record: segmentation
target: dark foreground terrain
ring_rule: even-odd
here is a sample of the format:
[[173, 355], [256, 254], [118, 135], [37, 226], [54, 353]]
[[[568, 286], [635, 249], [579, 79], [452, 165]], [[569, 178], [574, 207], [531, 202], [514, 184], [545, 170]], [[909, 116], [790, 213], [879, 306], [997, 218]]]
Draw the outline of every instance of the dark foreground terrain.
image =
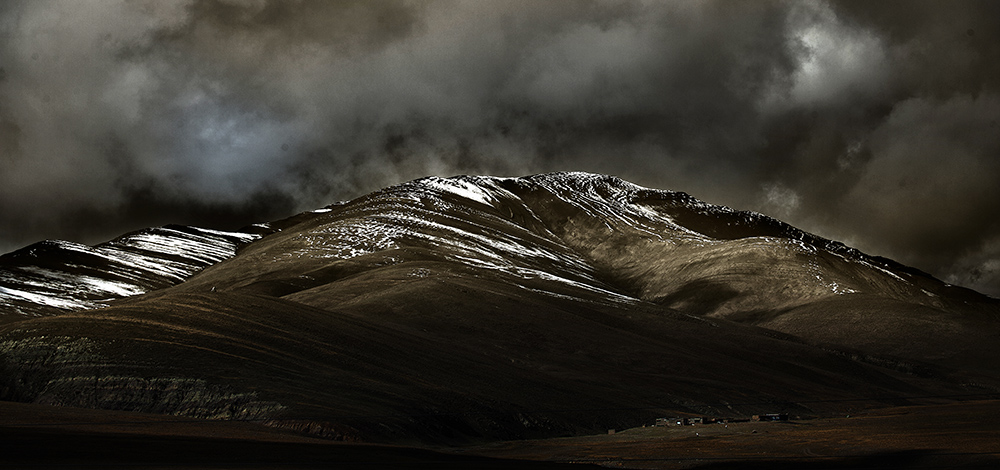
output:
[[508, 441], [476, 446], [424, 448], [335, 442], [245, 422], [186, 419], [165, 416], [0, 402], [0, 464], [5, 468], [202, 468], [251, 469], [376, 468], [576, 469], [595, 468], [676, 469], [843, 469], [1000, 468], [1000, 428], [993, 422], [1000, 414], [1000, 400], [880, 409], [848, 416], [792, 420], [788, 422], [749, 422], [687, 426], [634, 428], [614, 434], [551, 439]]
[[556, 462], [515, 460], [449, 453], [408, 447], [335, 442], [246, 422], [199, 420], [146, 414], [0, 402], [0, 469], [32, 468], [99, 468], [256, 469], [329, 469], [334, 468], [401, 469], [564, 469], [589, 467]]

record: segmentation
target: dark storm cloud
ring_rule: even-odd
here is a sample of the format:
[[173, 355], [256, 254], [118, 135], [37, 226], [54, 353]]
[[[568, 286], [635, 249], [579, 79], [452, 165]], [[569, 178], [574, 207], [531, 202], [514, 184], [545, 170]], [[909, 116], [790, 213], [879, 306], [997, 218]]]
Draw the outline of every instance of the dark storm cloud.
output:
[[566, 169], [613, 173], [646, 185], [684, 190], [709, 201], [762, 211], [974, 287], [1000, 294], [1000, 242], [997, 150], [999, 13], [994, 2], [710, 2], [218, 1], [80, 1], [5, 3], [0, 12], [0, 186], [0, 242], [11, 248], [46, 236], [96, 241], [129, 228], [171, 222], [217, 225], [266, 220], [424, 175], [466, 173], [521, 174]]
[[[834, 65], [836, 70], [809, 87], [792, 87], [791, 102], [765, 121], [768, 142], [760, 156], [770, 164], [771, 185], [794, 195], [797, 205], [785, 216], [799, 225], [926, 269], [949, 281], [1000, 295], [1000, 148], [1000, 135], [996, 122], [1000, 114], [1000, 36], [1000, 4], [993, 2], [832, 2], [832, 20], [821, 22], [822, 27], [799, 36], [810, 51], [798, 73], [800, 82], [807, 77], [810, 63]], [[824, 52], [824, 35], [838, 39]], [[763, 209], [778, 210], [778, 205], [764, 201]]]

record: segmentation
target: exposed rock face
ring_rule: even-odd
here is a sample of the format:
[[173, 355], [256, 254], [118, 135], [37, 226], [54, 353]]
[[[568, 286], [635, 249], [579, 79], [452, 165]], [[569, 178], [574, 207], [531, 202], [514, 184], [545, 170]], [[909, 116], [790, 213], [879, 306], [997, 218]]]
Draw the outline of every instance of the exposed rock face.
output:
[[10, 340], [0, 343], [0, 353], [4, 358], [0, 370], [0, 393], [7, 399], [31, 401], [40, 404], [169, 414], [196, 418], [219, 419], [256, 419], [271, 415], [283, 408], [280, 404], [258, 400], [255, 393], [238, 393], [224, 387], [209, 384], [204, 380], [173, 377], [146, 378], [113, 374], [128, 364], [127, 360], [106, 357], [99, 352], [100, 344], [85, 337], [58, 337], [36, 336], [19, 340]]
[[[613, 177], [580, 173], [557, 173], [520, 178], [466, 177], [420, 179], [238, 234], [174, 228], [152, 230], [161, 242], [153, 250], [143, 231], [95, 248], [53, 243], [3, 256], [8, 303], [0, 305], [10, 323], [0, 329], [0, 399], [136, 410], [225, 419], [267, 419], [273, 424], [344, 439], [451, 440], [548, 436], [626, 427], [665, 413], [689, 412], [734, 415], [776, 411], [811, 413], [906, 401], [906, 397], [996, 391], [1000, 385], [997, 301], [941, 282], [923, 273], [804, 232], [764, 215], [707, 204], [683, 193], [643, 188]], [[132, 286], [95, 294], [90, 278]], [[139, 249], [149, 262], [122, 262]], [[73, 287], [38, 281], [39, 272]]]

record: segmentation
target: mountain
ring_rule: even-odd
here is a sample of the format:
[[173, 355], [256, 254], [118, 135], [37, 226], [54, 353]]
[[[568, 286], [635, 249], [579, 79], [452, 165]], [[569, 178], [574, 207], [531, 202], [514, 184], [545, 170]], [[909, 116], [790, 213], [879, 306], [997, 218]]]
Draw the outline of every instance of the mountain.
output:
[[193, 227], [168, 226], [137, 231], [94, 247], [59, 240], [46, 240], [0, 257], [0, 322], [15, 321], [21, 316], [33, 316], [100, 307], [104, 301], [135, 295], [170, 286], [182, 281], [204, 268], [235, 255], [237, 248], [258, 238], [263, 227], [250, 227], [252, 233], [224, 232]]
[[93, 248], [47, 241], [1, 257], [0, 400], [225, 419], [249, 419], [332, 438], [392, 442], [457, 442], [580, 434], [651, 423], [654, 417], [690, 413], [737, 417], [779, 411], [811, 415], [997, 393], [1000, 388], [1000, 302], [942, 282], [922, 272], [827, 240], [763, 215], [704, 203], [684, 193], [639, 187], [615, 177], [582, 173], [554, 173], [518, 178], [473, 176], [421, 178], [322, 209], [230, 233], [178, 227], [145, 230]]

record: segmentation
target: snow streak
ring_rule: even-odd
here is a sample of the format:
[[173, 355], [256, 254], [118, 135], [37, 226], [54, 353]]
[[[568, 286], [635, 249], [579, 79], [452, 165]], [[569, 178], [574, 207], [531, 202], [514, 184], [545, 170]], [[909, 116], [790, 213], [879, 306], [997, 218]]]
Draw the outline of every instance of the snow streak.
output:
[[235, 256], [238, 247], [257, 239], [260, 235], [237, 232], [227, 232], [189, 227], [162, 227], [140, 231], [94, 247], [63, 241], [45, 241], [0, 257], [0, 314], [36, 315], [40, 306], [62, 310], [76, 310], [98, 308], [110, 300], [136, 295], [181, 282], [205, 267]]

